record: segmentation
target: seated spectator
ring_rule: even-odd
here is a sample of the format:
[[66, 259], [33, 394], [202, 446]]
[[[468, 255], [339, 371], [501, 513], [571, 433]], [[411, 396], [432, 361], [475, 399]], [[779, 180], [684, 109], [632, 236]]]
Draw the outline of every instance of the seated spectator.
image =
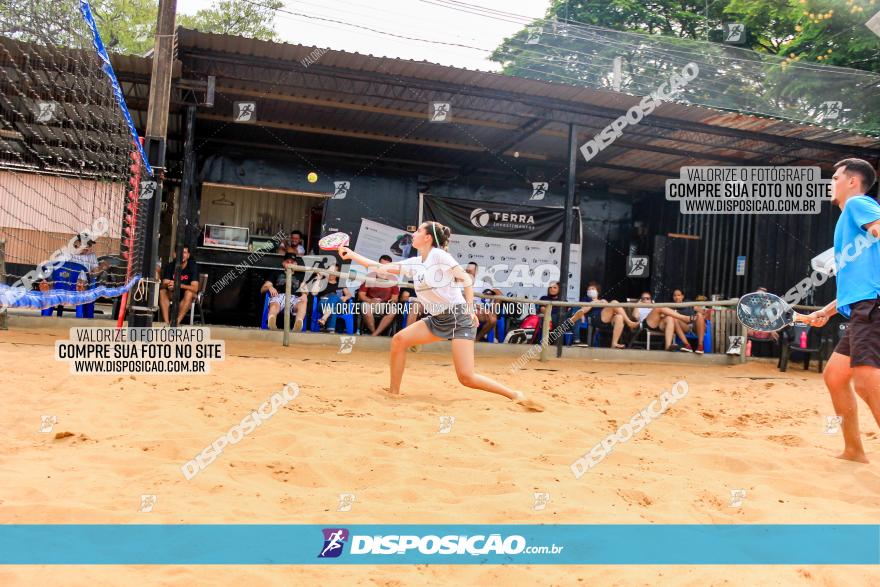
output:
[[[83, 245], [83, 240], [84, 236], [78, 235], [73, 242], [73, 249], [79, 251], [79, 253], [71, 254], [69, 261], [81, 265], [85, 270], [82, 274], [78, 275], [76, 287], [77, 291], [83, 291], [87, 289], [91, 281], [89, 277], [96, 277], [107, 269], [109, 265], [106, 261], [98, 262], [96, 255], [91, 250], [91, 246], [97, 242], [89, 238]], [[46, 280], [41, 280], [38, 288], [42, 291], [48, 291], [52, 289], [51, 284]], [[59, 304], [55, 307], [58, 317], [62, 317], [64, 306]]]
[[290, 253], [300, 257], [306, 253], [303, 243], [303, 236], [301, 232], [297, 230], [292, 230], [289, 237], [280, 241], [278, 246], [277, 253], [282, 255]]
[[[587, 308], [578, 309], [569, 319], [568, 314], [568, 308], [558, 306], [554, 306], [551, 311], [551, 322], [550, 329], [557, 328], [560, 334], [570, 331], [574, 324], [584, 316], [587, 312]], [[560, 284], [556, 281], [551, 281], [548, 287], [547, 294], [540, 297], [540, 300], [547, 301], [565, 301], [560, 292]], [[537, 305], [537, 314], [541, 321], [533, 336], [532, 343], [535, 344], [541, 340], [543, 319], [547, 305]]]
[[[484, 340], [487, 335], [495, 328], [498, 320], [498, 314], [495, 310], [493, 301], [484, 299], [474, 295], [474, 304], [477, 317], [482, 326], [477, 335], [477, 341]], [[491, 280], [484, 276], [479, 275], [479, 268], [478, 264], [474, 262], [470, 262], [466, 267], [466, 271], [471, 277], [473, 281], [473, 290], [475, 294], [478, 292], [488, 295], [502, 295], [501, 291], [491, 286]]]
[[[199, 272], [196, 262], [190, 258], [189, 246], [183, 246], [180, 269], [180, 305], [177, 315], [177, 325], [181, 324], [183, 319], [194, 300], [199, 287]], [[169, 311], [170, 301], [173, 294], [175, 282], [175, 258], [164, 265], [160, 286], [159, 295], [160, 313], [163, 322], [169, 323]]]
[[[361, 303], [363, 319], [372, 336], [378, 336], [391, 325], [396, 315], [396, 306], [399, 294], [399, 287], [395, 285], [373, 284], [378, 279], [389, 281], [397, 281], [396, 275], [379, 272], [369, 272], [366, 280], [358, 290], [358, 299]], [[384, 309], [387, 310], [382, 317], [378, 326], [376, 326], [374, 314]], [[387, 264], [392, 262], [392, 258], [388, 255], [382, 255], [379, 260], [380, 264]]]
[[299, 230], [293, 230], [290, 234], [290, 236], [286, 244], [287, 248], [287, 253], [291, 253], [298, 256], [305, 255], [306, 251], [304, 246], [303, 235]]
[[[353, 296], [347, 287], [340, 288], [339, 279], [336, 275], [329, 274], [324, 289], [314, 295], [319, 296], [319, 304], [322, 315], [317, 321], [321, 328], [335, 333], [337, 317], [336, 310], [343, 304], [349, 301]], [[328, 268], [333, 271], [339, 271], [338, 266], [334, 263]], [[328, 324], [328, 320], [332, 317], [333, 321]]]
[[[614, 307], [597, 309], [599, 314], [593, 314], [593, 324], [595, 328], [605, 331], [610, 327], [612, 332], [611, 348], [624, 349], [625, 345], [621, 344], [620, 341], [625, 325], [630, 331], [634, 331], [639, 327], [640, 319], [634, 320], [629, 312], [625, 308]], [[599, 298], [592, 300], [604, 304], [609, 302], [601, 297], [597, 287], [595, 295]], [[650, 301], [650, 293], [648, 296], [645, 301]]]
[[[574, 339], [575, 345], [582, 341], [581, 335], [583, 330], [587, 328], [589, 324], [596, 324], [600, 319], [602, 309], [593, 307], [591, 308], [585, 308], [586, 314], [575, 323]], [[581, 302], [605, 302], [605, 300], [600, 300], [601, 285], [595, 281], [588, 281], [586, 293], [581, 298]]]
[[414, 289], [410, 288], [399, 288], [399, 301], [401, 305], [405, 304], [409, 304], [409, 316], [407, 320], [407, 324], [411, 324], [420, 319], [422, 312], [421, 306], [416, 297]]
[[[81, 249], [79, 253], [71, 255], [70, 261], [80, 264], [86, 267], [90, 276], [96, 276], [110, 267], [106, 260], [99, 263], [94, 252], [91, 251], [91, 247], [97, 242], [92, 239], [88, 239], [85, 244], [85, 247]], [[74, 241], [73, 249], [80, 250], [81, 243], [80, 237]]]
[[287, 304], [286, 295], [286, 273], [283, 268], [293, 265], [302, 265], [303, 261], [291, 253], [287, 253], [282, 260], [282, 272], [273, 280], [267, 280], [261, 288], [261, 294], [270, 294], [267, 322], [269, 329], [278, 329], [277, 320], [277, 315], [287, 307], [289, 312], [295, 315], [295, 321], [292, 328], [292, 332], [301, 332], [307, 307], [307, 294], [298, 292], [300, 283], [296, 273], [291, 275], [291, 301]]
[[[686, 316], [670, 308], [632, 308], [631, 318], [654, 330], [661, 330], [664, 332], [665, 344], [665, 349], [671, 352], [680, 351], [682, 347], [672, 342], [675, 334], [675, 320], [680, 320], [685, 323], [690, 323], [695, 321], [695, 316]], [[643, 292], [640, 297], [640, 302], [645, 303], [653, 303], [652, 295], [648, 292]]]
[[[700, 306], [695, 307], [700, 311], [704, 313], [705, 319], [708, 321], [712, 319], [713, 309], [710, 307]], [[701, 294], [694, 297], [694, 302], [708, 302], [708, 296]]]
[[[704, 354], [704, 337], [706, 330], [706, 320], [705, 309], [699, 306], [689, 308], [681, 308], [677, 309], [678, 313], [689, 318], [687, 322], [674, 318], [674, 330], [676, 335], [685, 344], [681, 348], [682, 351], [689, 352], [695, 352], [686, 336], [686, 333], [693, 332], [696, 334], [698, 342], [696, 352], [698, 354]], [[684, 303], [685, 297], [681, 289], [674, 289], [672, 296], [673, 303]]]

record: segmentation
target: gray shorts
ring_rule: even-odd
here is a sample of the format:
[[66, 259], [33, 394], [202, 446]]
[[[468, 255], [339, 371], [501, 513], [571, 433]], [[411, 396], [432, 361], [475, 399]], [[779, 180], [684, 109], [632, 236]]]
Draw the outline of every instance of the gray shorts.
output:
[[439, 313], [435, 315], [430, 315], [420, 320], [425, 322], [433, 335], [449, 340], [456, 339], [476, 340], [477, 327], [473, 325], [473, 318], [467, 311], [466, 305], [456, 306], [451, 310]]

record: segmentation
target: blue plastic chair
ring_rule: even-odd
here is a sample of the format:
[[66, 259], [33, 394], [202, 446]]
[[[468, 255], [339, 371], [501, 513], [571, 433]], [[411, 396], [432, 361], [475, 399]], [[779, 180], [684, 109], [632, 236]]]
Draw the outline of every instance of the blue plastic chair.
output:
[[[334, 315], [335, 318], [340, 318], [344, 321], [346, 333], [350, 335], [354, 334], [355, 329], [352, 303], [352, 299], [345, 303], [349, 311], [344, 314]], [[320, 327], [317, 320], [322, 316], [320, 309], [319, 300], [320, 296], [318, 296], [313, 298], [312, 311], [312, 316], [310, 321], [310, 330], [313, 332], [320, 332]]]
[[[268, 313], [270, 296], [268, 292], [266, 292], [264, 300], [264, 304], [261, 321], [261, 329], [268, 330]], [[302, 332], [307, 332], [308, 328], [307, 320], [303, 320], [303, 325]], [[283, 319], [283, 315], [279, 314], [279, 318]], [[284, 310], [289, 312], [289, 307]], [[292, 317], [292, 322], [296, 319]]]
[[[495, 328], [491, 329], [487, 334], [487, 342], [491, 343], [495, 341], [496, 330], [497, 332], [498, 343], [503, 343], [506, 336], [506, 324], [504, 315], [499, 315]], [[480, 326], [482, 327], [482, 322]]]
[[404, 305], [402, 310], [401, 329], [406, 328], [408, 322], [408, 318], [410, 311], [410, 307], [412, 303], [411, 299], [407, 301], [406, 305]]
[[[62, 265], [54, 270], [51, 275], [52, 289], [76, 292], [80, 274], [84, 273], [87, 275], [89, 287], [94, 285], [94, 279], [90, 275], [86, 266], [71, 261], [67, 261]], [[77, 318], [94, 318], [94, 302], [84, 304], [75, 305], [76, 315]], [[56, 305], [40, 311], [42, 316], [51, 316], [56, 309]]]

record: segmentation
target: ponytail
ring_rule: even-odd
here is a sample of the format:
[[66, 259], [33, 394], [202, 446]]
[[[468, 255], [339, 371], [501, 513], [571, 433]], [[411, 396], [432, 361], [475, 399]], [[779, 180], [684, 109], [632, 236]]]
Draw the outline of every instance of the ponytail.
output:
[[447, 251], [450, 237], [451, 237], [451, 229], [437, 222], [430, 221], [426, 223], [428, 226], [428, 233], [433, 237], [433, 245]]

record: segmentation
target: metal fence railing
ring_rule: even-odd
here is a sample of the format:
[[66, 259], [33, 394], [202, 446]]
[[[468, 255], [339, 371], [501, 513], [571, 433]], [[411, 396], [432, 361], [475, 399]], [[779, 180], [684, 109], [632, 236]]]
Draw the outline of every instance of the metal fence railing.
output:
[[[712, 344], [714, 349], [726, 349], [730, 336], [742, 336], [744, 341], [747, 335], [747, 329], [737, 319], [736, 308], [739, 298], [720, 300], [673, 303], [607, 302], [569, 302], [489, 295], [475, 291], [473, 296], [502, 303], [516, 303], [550, 307], [550, 311], [544, 311], [542, 324], [540, 360], [545, 362], [549, 359], [552, 345], [565, 335], [557, 331], [563, 326], [559, 324], [552, 332], [550, 328], [553, 307], [568, 308], [656, 308], [689, 308], [700, 307], [712, 310]], [[349, 273], [294, 265], [286, 268], [286, 283], [285, 294], [288, 301], [292, 293], [292, 272], [332, 274], [340, 278], [350, 278]], [[289, 311], [284, 311], [284, 320], [283, 346], [289, 346], [291, 320]], [[741, 344], [739, 362], [743, 363], [746, 359], [746, 344]], [[820, 307], [796, 305], [795, 309], [805, 311], [816, 311]]]

